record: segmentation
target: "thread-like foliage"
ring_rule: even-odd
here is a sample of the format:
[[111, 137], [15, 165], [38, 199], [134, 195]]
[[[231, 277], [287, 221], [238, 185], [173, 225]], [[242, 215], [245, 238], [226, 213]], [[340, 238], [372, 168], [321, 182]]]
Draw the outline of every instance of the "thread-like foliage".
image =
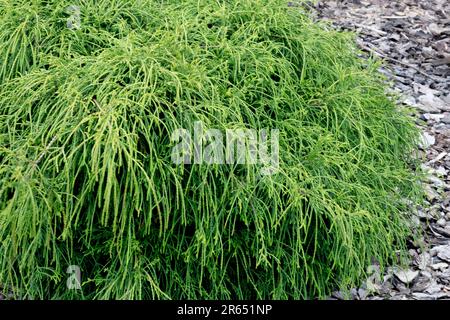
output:
[[[374, 258], [384, 265], [396, 258], [395, 249], [402, 249], [408, 232], [405, 199], [416, 200], [417, 182], [410, 168], [417, 132], [413, 124], [386, 95], [383, 80], [376, 72], [377, 62], [359, 59], [350, 34], [327, 30], [325, 25], [315, 23], [299, 8], [280, 0], [164, 1], [73, 0], [69, 1], [34, 0], [0, 1], [0, 286], [14, 291], [18, 298], [168, 299], [227, 298], [301, 298], [324, 297], [332, 289], [356, 284]], [[260, 178], [258, 165], [175, 165], [171, 159], [171, 133], [178, 128], [193, 130], [195, 121], [202, 121], [207, 127], [221, 130], [237, 128], [279, 129], [280, 172]], [[74, 264], [81, 268], [82, 290], [68, 290], [66, 268]], [[79, 6], [81, 14], [81, 28], [67, 28], [67, 6]]]

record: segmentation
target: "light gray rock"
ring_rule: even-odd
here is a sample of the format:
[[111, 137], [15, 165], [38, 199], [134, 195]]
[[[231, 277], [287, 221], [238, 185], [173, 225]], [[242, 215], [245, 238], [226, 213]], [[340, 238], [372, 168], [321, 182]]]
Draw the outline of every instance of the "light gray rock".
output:
[[359, 299], [358, 292], [359, 291], [355, 288], [352, 288], [350, 291], [350, 292], [352, 299]]
[[448, 268], [448, 264], [444, 262], [439, 262], [441, 263], [438, 263], [431, 265], [431, 268], [436, 271], [439, 270], [443, 271], [444, 270], [447, 268]]
[[394, 275], [403, 283], [406, 284], [410, 284], [416, 279], [419, 274], [419, 271], [415, 271], [406, 269], [407, 270], [398, 269], [394, 271]]
[[332, 297], [337, 299], [340, 300], [346, 300], [346, 298], [344, 294], [340, 291], [336, 291], [332, 293]]
[[413, 292], [422, 292], [426, 290], [430, 285], [431, 281], [430, 283], [431, 278], [429, 277], [423, 276], [419, 276], [415, 281], [415, 282], [412, 288]]
[[439, 278], [440, 282], [448, 286], [450, 285], [450, 268], [448, 268], [443, 271], [437, 273], [437, 277]]
[[442, 119], [446, 116], [444, 115], [439, 113], [435, 114], [431, 113], [426, 113], [422, 115], [427, 120], [432, 120], [436, 122], [441, 122], [441, 118]]
[[450, 115], [445, 115], [447, 116], [442, 117], [441, 122], [448, 124], [450, 124]]
[[429, 182], [430, 182], [435, 186], [439, 188], [440, 187], [444, 187], [445, 185], [445, 183], [440, 179], [434, 176], [430, 175], [427, 178]]
[[432, 295], [425, 293], [419, 292], [416, 292], [412, 293], [413, 298], [415, 298], [417, 300], [435, 300], [435, 299]]
[[440, 99], [434, 95], [430, 93], [427, 93], [427, 94], [419, 96], [417, 106], [419, 109], [428, 113], [439, 113], [441, 109], [444, 105], [444, 102]]
[[416, 99], [412, 96], [408, 96], [403, 99], [403, 103], [407, 104], [405, 105], [414, 106], [412, 107], [416, 106]]
[[437, 254], [438, 258], [439, 258], [444, 261], [449, 262], [450, 262], [450, 246], [448, 245], [446, 246], [444, 246]]
[[438, 255], [438, 253], [444, 250], [445, 251], [448, 246], [449, 245], [439, 245], [432, 247], [429, 252], [431, 253], [429, 254], [433, 257]]
[[435, 144], [436, 140], [434, 136], [426, 132], [425, 131], [422, 135], [422, 140], [420, 144], [420, 146], [426, 149]]
[[426, 194], [428, 200], [431, 201], [435, 200], [435, 199], [439, 198], [439, 194], [434, 190], [433, 189], [430, 185], [425, 185], [424, 188], [424, 190]]
[[358, 295], [361, 300], [365, 300], [367, 298], [368, 292], [365, 290], [361, 288], [359, 289], [358, 290]]
[[435, 229], [437, 232], [445, 237], [450, 238], [450, 225], [446, 225], [445, 227], [436, 227]]
[[443, 167], [444, 166], [439, 166], [435, 171], [435, 173], [441, 176], [447, 176], [448, 174], [448, 170]]
[[444, 218], [439, 219], [436, 223], [438, 223], [436, 224], [442, 227], [446, 226], [447, 222], [448, 221]]
[[441, 292], [442, 288], [442, 285], [439, 284], [435, 281], [437, 280], [432, 280], [428, 288], [425, 289], [425, 292], [431, 294], [433, 294]]
[[431, 255], [427, 252], [423, 252], [417, 257], [416, 262], [417, 265], [420, 270], [426, 270], [426, 268], [430, 265], [431, 261]]

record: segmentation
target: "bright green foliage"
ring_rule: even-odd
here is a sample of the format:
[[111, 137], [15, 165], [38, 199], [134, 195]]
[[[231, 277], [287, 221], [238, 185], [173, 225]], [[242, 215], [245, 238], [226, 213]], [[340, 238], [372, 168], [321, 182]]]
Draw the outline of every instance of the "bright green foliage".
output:
[[[408, 233], [405, 199], [416, 200], [417, 182], [411, 167], [417, 132], [413, 124], [385, 94], [385, 84], [376, 72], [377, 62], [359, 59], [351, 36], [312, 22], [303, 11], [280, 0], [202, 0], [170, 1], [74, 0], [68, 1], [0, 0], [0, 284], [23, 298], [116, 298], [120, 299], [187, 298], [306, 298], [326, 296], [332, 288], [357, 284], [373, 258], [384, 264], [394, 260], [396, 249], [402, 249]], [[176, 165], [172, 163], [170, 134], [177, 128], [191, 129], [199, 119], [209, 128], [277, 128], [280, 133], [280, 173], [260, 178], [258, 165]], [[67, 266], [79, 265], [82, 273], [82, 291], [66, 289]], [[71, 4], [81, 7], [81, 29], [68, 29], [65, 8]]]

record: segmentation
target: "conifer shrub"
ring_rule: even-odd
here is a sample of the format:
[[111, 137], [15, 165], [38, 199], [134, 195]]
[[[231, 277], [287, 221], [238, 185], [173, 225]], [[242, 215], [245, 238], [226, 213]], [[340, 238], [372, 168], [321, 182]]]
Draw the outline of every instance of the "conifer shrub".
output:
[[[374, 259], [383, 265], [397, 261], [396, 250], [403, 251], [408, 233], [408, 201], [416, 201], [418, 192], [416, 173], [412, 170], [418, 130], [387, 94], [385, 81], [377, 72], [378, 62], [359, 58], [352, 35], [331, 30], [324, 24], [314, 23], [305, 11], [280, 0], [171, 0], [133, 0], [129, 1], [83, 0], [59, 1], [46, 0], [0, 0], [0, 285], [22, 299], [220, 299], [303, 299], [327, 296], [331, 290], [358, 284]], [[224, 132], [228, 129], [277, 129], [279, 133], [279, 171], [262, 176], [260, 164], [175, 164], [171, 157], [174, 145], [170, 135], [181, 127], [192, 133], [196, 122]], [[81, 290], [69, 290], [66, 282], [75, 265], [81, 271]]]

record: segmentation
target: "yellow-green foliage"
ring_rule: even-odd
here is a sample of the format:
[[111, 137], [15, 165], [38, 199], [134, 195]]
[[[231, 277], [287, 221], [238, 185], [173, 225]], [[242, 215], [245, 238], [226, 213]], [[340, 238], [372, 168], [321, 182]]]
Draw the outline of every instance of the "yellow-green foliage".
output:
[[[405, 198], [415, 200], [416, 182], [410, 167], [416, 136], [414, 125], [385, 94], [385, 85], [376, 72], [377, 63], [359, 59], [351, 37], [316, 24], [300, 9], [280, 0], [234, 0], [138, 1], [74, 0], [68, 1], [0, 0], [0, 285], [13, 290], [20, 298], [191, 298], [301, 298], [322, 297], [336, 287], [356, 284], [373, 258], [384, 264], [393, 259], [395, 249], [401, 249], [407, 234]], [[196, 120], [211, 128], [271, 128], [280, 130], [280, 172], [260, 178], [258, 165], [176, 165], [172, 163], [170, 134], [179, 127], [191, 130]], [[67, 266], [80, 265], [83, 290], [67, 290]], [[67, 28], [69, 4], [80, 7], [80, 28]]]

